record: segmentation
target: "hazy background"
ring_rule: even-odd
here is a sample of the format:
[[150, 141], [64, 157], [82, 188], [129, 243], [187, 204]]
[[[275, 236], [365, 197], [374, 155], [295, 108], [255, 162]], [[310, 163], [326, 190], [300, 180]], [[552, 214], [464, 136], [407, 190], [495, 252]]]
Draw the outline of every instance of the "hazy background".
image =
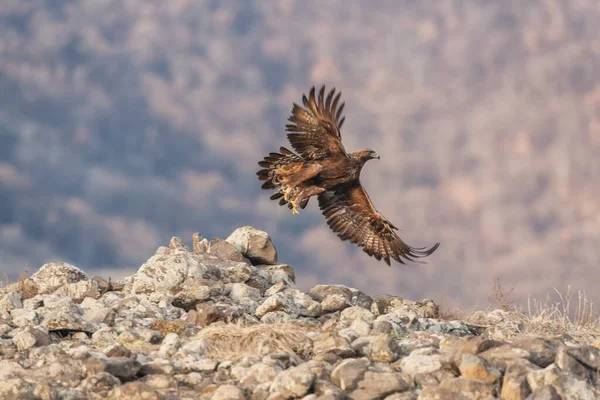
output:
[[[27, 267], [31, 272], [50, 260], [68, 261], [95, 275], [122, 277], [132, 273], [174, 234], [189, 242], [194, 230], [206, 237], [227, 237], [237, 226], [252, 225], [272, 234], [281, 261], [295, 266], [298, 284], [305, 289], [319, 282], [351, 285], [372, 294], [389, 293], [415, 299], [426, 297], [465, 307], [486, 307], [494, 275], [501, 277], [520, 299], [543, 296], [554, 287], [583, 289], [600, 301], [600, 86], [600, 7], [597, 0], [344, 1], [54, 0], [2, 0], [0, 7], [0, 266], [13, 280]], [[311, 86], [324, 84], [343, 90], [347, 119], [342, 133], [346, 149], [373, 148], [382, 156], [363, 169], [363, 181], [377, 209], [402, 229], [401, 237], [414, 247], [443, 243], [425, 266], [387, 268], [329, 232], [314, 200], [298, 217], [268, 199], [255, 175], [257, 163], [266, 153], [287, 144], [283, 129], [291, 107]]]

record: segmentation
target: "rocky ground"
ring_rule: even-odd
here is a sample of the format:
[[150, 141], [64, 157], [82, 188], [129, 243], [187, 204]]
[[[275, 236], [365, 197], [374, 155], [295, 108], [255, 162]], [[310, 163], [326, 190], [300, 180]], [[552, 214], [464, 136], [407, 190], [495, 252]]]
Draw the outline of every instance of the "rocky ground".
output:
[[191, 250], [178, 238], [173, 238], [168, 247], [162, 247], [132, 276], [118, 282], [87, 276], [82, 270], [62, 262], [46, 264], [33, 275], [0, 290], [0, 399], [293, 399], [381, 399], [392, 400], [425, 399], [600, 399], [600, 349], [580, 343], [566, 335], [549, 338], [518, 336], [502, 342], [495, 333], [510, 319], [501, 309], [479, 315], [478, 324], [439, 319], [439, 309], [431, 300], [411, 301], [388, 295], [370, 296], [358, 290], [338, 285], [318, 285], [306, 293], [295, 288], [294, 270], [289, 265], [277, 263], [277, 253], [267, 233], [246, 226], [235, 231], [229, 238], [208, 241], [195, 233]]

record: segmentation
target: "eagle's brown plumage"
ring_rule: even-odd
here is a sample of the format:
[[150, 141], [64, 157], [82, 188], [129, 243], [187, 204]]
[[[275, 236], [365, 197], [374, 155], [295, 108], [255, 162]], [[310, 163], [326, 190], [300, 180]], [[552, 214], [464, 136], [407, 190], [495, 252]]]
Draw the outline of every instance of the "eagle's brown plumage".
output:
[[428, 249], [411, 247], [404, 243], [395, 232], [397, 228], [374, 208], [368, 195], [360, 183], [360, 172], [365, 162], [371, 159], [380, 157], [373, 150], [365, 149], [347, 154], [342, 143], [340, 130], [346, 118], [341, 115], [345, 103], [338, 106], [341, 95], [331, 88], [326, 97], [324, 85], [315, 98], [315, 87], [310, 90], [308, 99], [304, 94], [302, 98], [303, 108], [294, 103], [290, 123], [286, 126], [287, 136], [296, 154], [284, 147], [280, 147], [280, 153], [271, 153], [258, 164], [264, 168], [257, 172], [258, 178], [264, 182], [262, 189], [277, 189], [270, 199], [279, 199], [279, 205], [287, 205], [297, 215], [297, 207], [304, 209], [312, 195], [317, 195], [320, 209], [327, 220], [328, 226], [343, 240], [348, 240], [363, 248], [365, 252], [379, 260], [383, 259], [389, 266], [391, 258], [403, 264], [405, 259], [410, 261], [430, 255], [437, 249], [439, 243]]

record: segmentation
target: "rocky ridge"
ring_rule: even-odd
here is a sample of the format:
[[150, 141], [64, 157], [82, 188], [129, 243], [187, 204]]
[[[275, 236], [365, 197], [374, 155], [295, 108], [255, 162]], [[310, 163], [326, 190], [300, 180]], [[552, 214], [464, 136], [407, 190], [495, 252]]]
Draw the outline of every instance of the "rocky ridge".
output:
[[[48, 263], [29, 278], [0, 289], [0, 398], [5, 399], [261, 399], [376, 399], [397, 400], [420, 399], [600, 399], [600, 349], [578, 343], [566, 335], [553, 338], [522, 336], [504, 341], [494, 340], [486, 326], [439, 319], [439, 309], [431, 300], [411, 301], [390, 295], [369, 296], [359, 290], [339, 285], [317, 285], [306, 293], [295, 288], [294, 268], [277, 262], [277, 254], [268, 234], [250, 227], [242, 227], [225, 240], [218, 238], [209, 241], [194, 233], [192, 250], [175, 236], [167, 247], [161, 247], [134, 275], [117, 282], [89, 276], [78, 268], [62, 262]], [[482, 320], [501, 328], [506, 315], [499, 309], [482, 316]]]

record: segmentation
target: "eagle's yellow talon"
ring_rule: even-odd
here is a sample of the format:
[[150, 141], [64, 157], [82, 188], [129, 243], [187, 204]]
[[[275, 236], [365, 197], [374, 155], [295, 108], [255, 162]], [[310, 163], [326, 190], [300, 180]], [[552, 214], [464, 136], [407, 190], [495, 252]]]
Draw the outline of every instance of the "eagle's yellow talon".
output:
[[284, 199], [285, 201], [289, 201], [289, 197], [290, 191], [289, 189], [282, 189], [282, 191], [284, 195]]
[[292, 206], [292, 212], [294, 215], [298, 215], [299, 214], [297, 210], [296, 202], [291, 200], [290, 199], [290, 203]]

